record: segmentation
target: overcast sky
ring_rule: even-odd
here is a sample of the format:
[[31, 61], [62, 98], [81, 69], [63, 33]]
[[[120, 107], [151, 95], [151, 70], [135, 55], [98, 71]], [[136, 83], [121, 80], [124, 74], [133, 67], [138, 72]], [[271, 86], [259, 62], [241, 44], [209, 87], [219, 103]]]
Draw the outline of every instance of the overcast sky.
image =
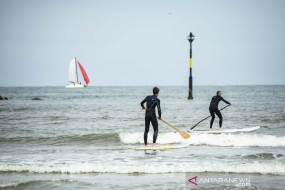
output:
[[[70, 60], [75, 57], [81, 62], [89, 76], [91, 86], [168, 85], [188, 85], [189, 69], [189, 44], [187, 37], [191, 31], [196, 36], [193, 45], [193, 75], [194, 85], [242, 85], [265, 84], [285, 84], [285, 0], [211, 0], [207, 1], [201, 0], [112, 0], [17, 0], [0, 0], [0, 86], [65, 86], [68, 82], [68, 69]], [[80, 75], [80, 82], [84, 81]]]

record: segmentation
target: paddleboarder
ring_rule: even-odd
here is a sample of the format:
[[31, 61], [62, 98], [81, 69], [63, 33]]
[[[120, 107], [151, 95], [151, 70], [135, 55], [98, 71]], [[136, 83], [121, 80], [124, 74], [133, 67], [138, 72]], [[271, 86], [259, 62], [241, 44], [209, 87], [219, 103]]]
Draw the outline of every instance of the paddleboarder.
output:
[[210, 113], [212, 118], [210, 122], [210, 131], [212, 130], [212, 126], [215, 119], [215, 113], [219, 118], [219, 128], [220, 126], [219, 130], [221, 131], [223, 130], [222, 127], [223, 118], [221, 113], [218, 108], [218, 105], [221, 100], [230, 105], [232, 104], [230, 103], [221, 97], [221, 91], [217, 91], [217, 95], [212, 97], [212, 98], [209, 108]]
[[[154, 87], [153, 90], [153, 95], [150, 95], [145, 98], [141, 103], [142, 110], [145, 110], [145, 122], [144, 141], [145, 147], [147, 147], [147, 141], [150, 123], [151, 121], [154, 130], [153, 139], [153, 146], [156, 146], [156, 141], [158, 133], [158, 123], [155, 111], [155, 107], [157, 107], [158, 111], [158, 115], [159, 115], [158, 119], [160, 120], [161, 118], [161, 114], [160, 101], [157, 97], [159, 94], [160, 89], [156, 87]], [[144, 103], [146, 103], [146, 107], [145, 108]]]

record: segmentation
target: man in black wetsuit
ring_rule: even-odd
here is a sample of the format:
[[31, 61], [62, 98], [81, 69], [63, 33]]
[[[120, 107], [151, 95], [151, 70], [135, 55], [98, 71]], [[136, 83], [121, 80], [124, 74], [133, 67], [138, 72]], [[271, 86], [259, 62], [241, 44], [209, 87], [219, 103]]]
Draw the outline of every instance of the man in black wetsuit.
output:
[[218, 130], [222, 131], [223, 130], [222, 128], [222, 124], [223, 118], [221, 113], [218, 108], [218, 105], [221, 100], [230, 105], [231, 105], [230, 103], [221, 97], [221, 91], [217, 91], [217, 95], [212, 97], [212, 98], [209, 108], [210, 113], [212, 118], [210, 122], [210, 131], [212, 130], [212, 126], [215, 118], [215, 114], [219, 117], [220, 121], [219, 119], [219, 125], [220, 129]]
[[[145, 124], [144, 139], [145, 147], [147, 147], [147, 141], [150, 123], [151, 121], [154, 130], [153, 139], [153, 146], [156, 146], [156, 141], [158, 133], [158, 123], [155, 112], [155, 107], [157, 106], [159, 116], [158, 119], [161, 119], [161, 114], [160, 101], [157, 97], [159, 94], [159, 88], [155, 87], [153, 89], [153, 95], [148, 96], [141, 102], [141, 106], [143, 110], [146, 110], [145, 115]], [[144, 104], [146, 101], [146, 109], [144, 105]]]

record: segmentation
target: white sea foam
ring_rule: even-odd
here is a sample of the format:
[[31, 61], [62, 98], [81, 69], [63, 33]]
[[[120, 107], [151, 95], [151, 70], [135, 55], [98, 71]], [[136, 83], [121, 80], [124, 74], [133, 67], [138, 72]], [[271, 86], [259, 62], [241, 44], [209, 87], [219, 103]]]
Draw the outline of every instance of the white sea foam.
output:
[[23, 181], [14, 181], [4, 182], [0, 182], [0, 188], [14, 187], [19, 186], [24, 184], [33, 183], [42, 182], [53, 181], [51, 182], [57, 181], [72, 182], [77, 182], [73, 180], [63, 179], [65, 180], [57, 179], [53, 179], [51, 180], [39, 180]]
[[[159, 144], [160, 144], [179, 143], [184, 142], [179, 133], [171, 132], [167, 133], [159, 133], [157, 140]], [[141, 133], [120, 133], [119, 136], [120, 140], [125, 144], [131, 144], [144, 143], [143, 136], [145, 134]], [[153, 133], [148, 133], [148, 141], [151, 142]]]
[[[221, 146], [244, 147], [261, 146], [265, 146], [280, 147], [285, 146], [285, 136], [281, 137], [277, 137], [272, 135], [252, 134], [205, 134], [207, 133], [196, 134], [190, 133], [191, 137], [186, 140], [181, 137], [179, 133], [172, 132], [168, 133], [159, 133], [157, 140], [157, 143], [161, 144], [184, 143], [190, 143], [190, 145], [200, 145]], [[143, 143], [143, 133], [120, 133], [119, 136], [121, 142], [125, 144], [132, 144]], [[152, 140], [152, 133], [149, 133], [148, 139], [150, 143]]]
[[285, 175], [285, 162], [255, 162], [251, 163], [196, 163], [177, 163], [173, 164], [167, 163], [157, 163], [135, 164], [109, 163], [88, 163], [66, 164], [55, 164], [51, 165], [45, 164], [41, 164], [37, 165], [33, 164], [0, 164], [0, 171], [23, 172], [48, 173], [147, 173], [151, 174], [168, 173], [200, 172], [222, 172], [245, 173], [253, 173], [268, 174]]
[[15, 187], [22, 183], [23, 182], [2, 182], [4, 183], [0, 183], [0, 188], [14, 187]]

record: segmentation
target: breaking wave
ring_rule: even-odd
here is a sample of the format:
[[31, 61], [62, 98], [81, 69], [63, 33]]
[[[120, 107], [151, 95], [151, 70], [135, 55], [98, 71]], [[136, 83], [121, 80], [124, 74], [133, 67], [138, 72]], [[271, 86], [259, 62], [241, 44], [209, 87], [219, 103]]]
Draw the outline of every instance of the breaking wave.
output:
[[[259, 146], [266, 147], [266, 146], [273, 147], [281, 147], [285, 146], [285, 136], [281, 137], [277, 137], [272, 135], [252, 134], [194, 134], [189, 134], [192, 136], [188, 139], [184, 139], [178, 134], [180, 133], [171, 132], [169, 133], [159, 133], [157, 140], [157, 143], [161, 144], [182, 143], [190, 143], [190, 145], [207, 145], [211, 146], [242, 147], [255, 147]], [[121, 142], [125, 144], [134, 144], [143, 143], [143, 133], [120, 133], [119, 136]], [[149, 133], [148, 138], [150, 142], [152, 139], [152, 133]]]
[[12, 163], [0, 164], [0, 172], [24, 172], [47, 173], [126, 173], [124, 174], [139, 173], [157, 174], [166, 173], [173, 173], [196, 172], [222, 172], [245, 173], [274, 174], [277, 175], [285, 175], [285, 162], [264, 162], [242, 163], [177, 163], [173, 164], [169, 163], [156, 163], [134, 164], [111, 163], [101, 162], [94, 163], [85, 163], [63, 164], [16, 164]]
[[56, 179], [54, 180], [36, 180], [20, 181], [14, 181], [4, 182], [0, 182], [0, 188], [19, 187], [29, 185], [38, 185], [39, 183], [52, 182], [77, 182], [77, 181], [65, 179]]
[[[285, 136], [279, 137], [273, 135], [253, 134], [208, 134], [204, 133], [196, 134], [190, 133], [191, 137], [188, 139], [183, 139], [179, 133], [173, 132], [166, 133], [159, 133], [157, 140], [157, 144], [188, 144], [197, 146], [204, 145], [214, 146], [231, 147], [285, 147]], [[24, 137], [0, 137], [0, 142], [20, 143], [21, 142], [25, 143], [29, 142], [34, 143], [42, 143], [56, 145], [75, 143], [89, 144], [112, 143], [135, 144], [143, 144], [143, 133], [118, 133], [100, 134], [90, 133], [92, 134], [76, 135], [67, 135], [52, 137], [34, 137], [30, 136]], [[152, 135], [151, 131], [148, 135], [148, 141], [151, 142], [152, 140]]]

